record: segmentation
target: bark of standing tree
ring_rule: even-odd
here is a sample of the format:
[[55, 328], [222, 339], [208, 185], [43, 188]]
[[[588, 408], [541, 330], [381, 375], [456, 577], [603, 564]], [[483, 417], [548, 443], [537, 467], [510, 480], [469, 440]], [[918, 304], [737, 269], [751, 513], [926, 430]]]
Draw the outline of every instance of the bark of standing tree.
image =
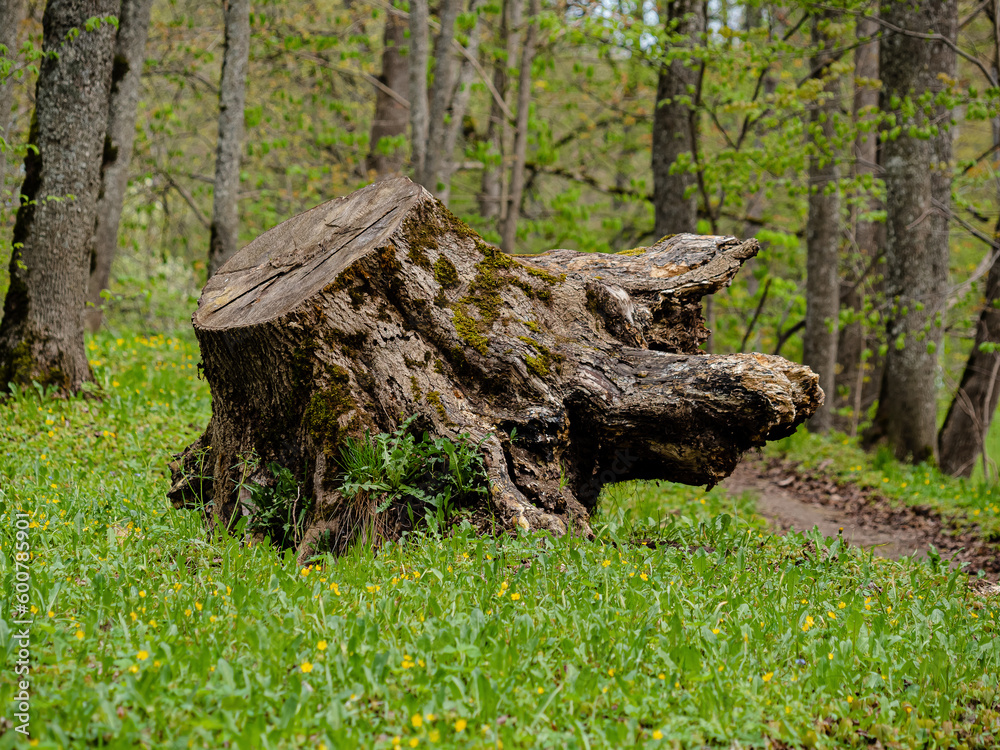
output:
[[[849, 250], [844, 286], [841, 293], [843, 307], [853, 312], [853, 318], [841, 328], [838, 343], [836, 390], [835, 405], [850, 416], [835, 416], [834, 422], [837, 428], [856, 436], [859, 422], [877, 397], [881, 374], [881, 359], [877, 353], [877, 338], [871, 336], [868, 326], [861, 318], [865, 310], [865, 300], [879, 293], [881, 270], [878, 261], [884, 245], [885, 224], [869, 221], [859, 215], [861, 210], [874, 211], [882, 206], [876, 199], [869, 199], [865, 207], [852, 209], [852, 225], [855, 247]], [[861, 17], [857, 23], [856, 37], [860, 40], [872, 40], [861, 43], [855, 52], [855, 89], [853, 111], [856, 123], [861, 122], [866, 113], [879, 106], [879, 90], [876, 84], [879, 78], [879, 42], [874, 38], [880, 30], [877, 18]], [[859, 178], [869, 175], [873, 178], [879, 173], [877, 132], [858, 132], [854, 145], [854, 175]]]
[[112, 263], [117, 249], [118, 231], [128, 179], [128, 174], [135, 134], [135, 126], [152, 0], [122, 0], [112, 76], [112, 83], [97, 209], [97, 221], [94, 233], [87, 297], [86, 326], [92, 332], [98, 331], [102, 321], [101, 292], [108, 287]]
[[250, 37], [249, 0], [224, 0], [225, 46], [220, 87], [218, 133], [208, 269], [210, 277], [238, 250], [239, 216], [238, 208], [241, 154], [244, 131], [244, 121]]
[[427, 74], [429, 55], [428, 29], [429, 23], [429, 12], [427, 0], [411, 0], [409, 21], [410, 41], [409, 53], [410, 61], [409, 79], [410, 83], [411, 161], [415, 181], [425, 185], [425, 170], [429, 122]]
[[13, 237], [15, 248], [10, 261], [10, 279], [0, 331], [0, 383], [53, 385], [63, 392], [74, 392], [91, 377], [84, 345], [84, 306], [89, 264], [89, 250], [94, 224], [110, 91], [115, 32], [113, 24], [103, 22], [93, 31], [84, 30], [88, 18], [118, 15], [120, 3], [114, 0], [49, 0], [43, 19], [43, 56], [36, 89], [36, 108], [22, 189], [26, 200], [18, 210]]
[[684, 55], [661, 67], [658, 79], [652, 136], [653, 201], [655, 214], [654, 236], [696, 231], [697, 222], [697, 199], [693, 191], [696, 175], [685, 169], [671, 173], [678, 158], [693, 154], [696, 147], [697, 111], [693, 105], [701, 67], [696, 50], [705, 31], [704, 0], [667, 0], [665, 26], [669, 32], [679, 35], [685, 40], [679, 46]]
[[810, 64], [818, 77], [828, 79], [811, 115], [810, 135], [812, 148], [809, 164], [809, 210], [807, 224], [807, 270], [806, 293], [807, 306], [805, 330], [803, 341], [803, 363], [819, 374], [821, 388], [830, 395], [829, 401], [818, 409], [808, 423], [809, 430], [826, 433], [832, 425], [832, 411], [836, 369], [839, 305], [839, 279], [838, 268], [840, 237], [840, 219], [839, 170], [834, 142], [835, 122], [839, 109], [839, 79], [828, 70], [833, 60], [832, 41], [824, 31], [824, 22], [832, 20], [832, 14], [828, 12], [814, 17], [813, 42], [816, 53]]
[[[977, 458], [985, 453], [986, 437], [1000, 397], [1000, 298], [1000, 264], [997, 259], [1000, 252], [994, 246], [990, 251], [993, 261], [986, 279], [983, 307], [978, 320], [975, 339], [960, 382], [938, 437], [940, 468], [945, 472], [955, 476], [970, 477]], [[988, 8], [994, 32], [994, 75], [1000, 75], [1000, 0], [994, 0], [993, 8]], [[994, 121], [994, 146], [1000, 146], [1000, 118]], [[998, 218], [993, 237], [994, 243], [1000, 242], [1000, 218]], [[1000, 188], [997, 195], [1000, 204]], [[989, 479], [988, 471], [983, 474]]]
[[417, 415], [416, 429], [456, 440], [464, 432], [480, 444], [491, 485], [477, 516], [484, 527], [586, 533], [602, 485], [641, 477], [713, 485], [731, 472], [747, 449], [792, 433], [823, 399], [815, 375], [803, 366], [764, 354], [703, 355], [697, 349], [707, 336], [701, 316], [700, 298], [729, 284], [743, 261], [757, 251], [756, 240], [680, 235], [616, 256], [558, 250], [529, 258], [513, 258], [488, 245], [417, 184], [396, 177], [292, 218], [250, 243], [207, 283], [193, 319], [214, 404], [207, 432], [174, 461], [170, 498], [177, 506], [198, 507], [213, 525], [228, 526], [243, 515], [255, 520], [269, 509], [255, 507], [252, 486], [273, 486], [274, 476], [260, 468], [274, 462], [302, 478], [297, 496], [311, 508], [297, 541], [301, 560], [324, 548], [342, 552], [360, 530], [380, 526], [391, 536], [409, 524], [406, 507], [389, 507], [375, 524], [373, 504], [356, 505], [341, 495], [337, 465], [344, 436], [394, 430], [406, 416]]
[[531, 71], [536, 51], [538, 30], [537, 25], [540, 12], [540, 0], [530, 0], [530, 9], [521, 56], [518, 89], [518, 105], [513, 155], [513, 162], [511, 166], [510, 193], [505, 214], [501, 227], [501, 246], [504, 251], [509, 253], [514, 250], [521, 205], [524, 189], [531, 96]]
[[[928, 117], [919, 106], [912, 115], [897, 112], [898, 135], [882, 144], [887, 201], [886, 294], [889, 306], [886, 325], [888, 349], [876, 417], [866, 441], [886, 440], [900, 460], [922, 461], [936, 457], [936, 382], [946, 300], [949, 255], [947, 221], [950, 200], [952, 131], [949, 125], [949, 111], [936, 105]], [[939, 92], [948, 84], [941, 79], [956, 77], [956, 53], [946, 43], [890, 32], [883, 37], [880, 53], [881, 76], [887, 100], [908, 98], [914, 101], [927, 92]], [[921, 0], [907, 3], [883, 0], [880, 16], [893, 25], [917, 33], [938, 33], [954, 43], [957, 36], [957, 0]], [[929, 128], [933, 119], [940, 132], [927, 139], [908, 134], [909, 126]]]
[[[379, 88], [376, 92], [375, 110], [370, 135], [370, 148], [366, 165], [368, 170], [374, 171], [379, 179], [400, 174], [405, 158], [405, 150], [401, 145], [390, 148], [385, 144], [380, 144], [383, 138], [397, 138], [405, 135], [409, 117], [409, 110], [397, 99]], [[409, 77], [409, 63], [403, 51], [406, 46], [406, 24], [397, 13], [387, 11], [382, 58], [382, 72], [379, 79], [383, 85], [405, 99]]]

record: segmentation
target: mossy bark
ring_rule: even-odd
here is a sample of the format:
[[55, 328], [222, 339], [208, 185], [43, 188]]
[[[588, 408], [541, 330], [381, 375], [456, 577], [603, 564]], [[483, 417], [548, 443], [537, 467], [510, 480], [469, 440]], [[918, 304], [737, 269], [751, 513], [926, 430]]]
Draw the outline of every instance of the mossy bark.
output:
[[481, 444], [492, 488], [478, 516], [500, 527], [586, 533], [602, 485], [640, 477], [713, 485], [730, 473], [746, 450], [791, 433], [823, 400], [814, 373], [784, 359], [757, 354], [708, 356], [698, 350], [706, 336], [698, 300], [730, 282], [743, 261], [756, 253], [757, 242], [679, 234], [639, 253], [604, 255], [558, 250], [536, 256], [507, 256], [484, 242], [423, 189], [404, 178], [386, 180], [284, 222], [247, 246], [208, 281], [193, 320], [213, 398], [213, 415], [205, 435], [178, 457], [170, 497], [178, 505], [203, 506], [212, 522], [226, 524], [251, 511], [239, 501], [242, 485], [272, 481], [260, 468], [273, 460], [303, 479], [303, 492], [315, 501], [300, 552], [308, 555], [321, 541], [342, 550], [359, 528], [359, 515], [339, 493], [337, 463], [343, 436], [392, 430], [414, 413], [420, 429], [453, 438], [465, 432]]

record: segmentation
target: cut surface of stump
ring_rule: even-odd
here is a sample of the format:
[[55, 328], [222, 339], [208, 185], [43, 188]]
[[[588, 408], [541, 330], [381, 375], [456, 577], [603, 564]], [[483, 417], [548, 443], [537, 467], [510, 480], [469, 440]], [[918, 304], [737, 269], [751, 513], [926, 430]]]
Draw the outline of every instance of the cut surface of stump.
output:
[[263, 467], [283, 467], [296, 479], [305, 513], [296, 539], [302, 556], [326, 547], [341, 551], [365, 526], [364, 514], [340, 493], [339, 453], [346, 437], [393, 431], [408, 417], [433, 435], [479, 442], [491, 484], [482, 511], [501, 527], [589, 534], [589, 519], [604, 483], [653, 478], [710, 487], [731, 473], [746, 450], [791, 434], [823, 401], [815, 373], [777, 356], [757, 354], [707, 355], [698, 349], [707, 336], [700, 299], [728, 285], [744, 261], [757, 253], [757, 241], [683, 234], [616, 255], [557, 250], [533, 256], [508, 256], [486, 243], [420, 186], [400, 178], [383, 181], [294, 217], [255, 239], [207, 282], [193, 319], [214, 408], [207, 430], [174, 462], [170, 497], [176, 506], [200, 507], [213, 525], [261, 514], [259, 489], [274, 486], [275, 477]]

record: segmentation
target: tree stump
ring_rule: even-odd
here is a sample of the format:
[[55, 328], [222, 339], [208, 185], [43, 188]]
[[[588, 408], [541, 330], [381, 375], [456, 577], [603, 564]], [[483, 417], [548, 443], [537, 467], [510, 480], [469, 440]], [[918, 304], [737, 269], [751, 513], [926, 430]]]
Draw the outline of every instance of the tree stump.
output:
[[383, 181], [303, 213], [266, 232], [233, 257], [206, 284], [193, 320], [213, 401], [213, 414], [204, 434], [176, 458], [169, 497], [177, 507], [201, 507], [209, 523], [222, 526], [260, 511], [250, 500], [252, 488], [272, 485], [275, 478], [261, 467], [277, 463], [298, 479], [301, 496], [312, 502], [299, 552], [304, 557], [325, 544], [342, 551], [360, 527], [357, 512], [339, 491], [338, 453], [345, 436], [394, 430], [407, 416], [418, 415], [417, 425], [435, 435], [455, 438], [464, 432], [480, 444], [490, 481], [483, 514], [506, 528], [590, 534], [588, 522], [603, 484], [634, 479], [660, 479], [711, 487], [732, 472], [746, 450], [791, 434], [824, 400], [815, 374], [804, 366], [763, 354], [706, 355], [698, 349], [707, 336], [699, 300], [730, 283], [742, 263], [759, 251], [756, 240], [682, 234], [615, 255], [553, 250], [540, 255], [510, 256], [489, 245], [422, 188], [404, 177]]

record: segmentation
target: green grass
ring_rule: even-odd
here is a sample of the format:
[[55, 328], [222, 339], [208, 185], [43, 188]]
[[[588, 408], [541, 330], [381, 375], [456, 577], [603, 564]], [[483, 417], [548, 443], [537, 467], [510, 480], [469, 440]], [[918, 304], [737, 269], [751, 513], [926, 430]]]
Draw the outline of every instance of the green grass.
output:
[[[201, 432], [210, 414], [209, 389], [196, 376], [197, 349], [191, 334], [145, 339], [120, 332], [88, 341], [103, 399], [55, 399], [24, 392], [0, 408], [1, 642], [11, 676], [17, 648], [13, 632], [14, 512], [23, 508], [31, 515], [31, 728], [38, 747], [200, 748], [481, 747], [763, 746], [769, 738], [794, 746], [993, 747], [1000, 732], [998, 597], [973, 593], [962, 573], [933, 562], [881, 560], [809, 534], [775, 538], [764, 530], [749, 498], [655, 484], [619, 486], [607, 494], [596, 541], [538, 536], [479, 538], [463, 527], [446, 537], [415, 534], [374, 554], [362, 548], [307, 570], [270, 547], [208, 537], [195, 513], [174, 510], [165, 500], [168, 458]], [[908, 494], [901, 482], [923, 470], [884, 464], [878, 470], [836, 443], [798, 436], [786, 448], [798, 456], [833, 454], [836, 468]], [[938, 500], [967, 514], [987, 506], [972, 484], [956, 501], [948, 483]], [[16, 688], [0, 679], [0, 702], [9, 707]], [[0, 749], [14, 745], [18, 735], [5, 724]]]

